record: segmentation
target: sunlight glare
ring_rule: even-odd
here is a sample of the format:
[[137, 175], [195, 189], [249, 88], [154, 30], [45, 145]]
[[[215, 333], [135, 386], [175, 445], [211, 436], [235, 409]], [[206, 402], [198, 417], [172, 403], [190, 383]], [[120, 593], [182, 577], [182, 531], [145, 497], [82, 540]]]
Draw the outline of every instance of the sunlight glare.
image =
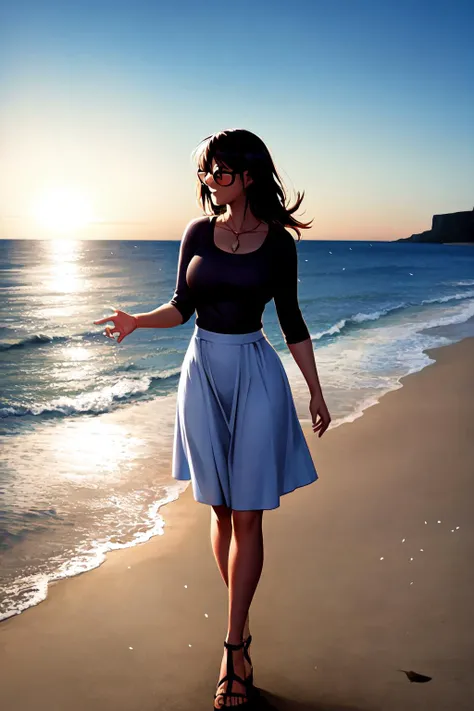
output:
[[79, 191], [64, 187], [51, 189], [37, 198], [33, 208], [33, 214], [35, 219], [41, 227], [60, 233], [70, 232], [84, 227], [94, 219], [90, 201]]

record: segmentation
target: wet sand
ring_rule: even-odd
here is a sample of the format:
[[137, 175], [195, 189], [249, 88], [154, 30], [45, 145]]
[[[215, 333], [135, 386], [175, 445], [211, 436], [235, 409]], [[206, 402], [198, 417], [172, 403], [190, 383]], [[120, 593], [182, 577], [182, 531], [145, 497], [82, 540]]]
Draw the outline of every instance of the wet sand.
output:
[[[251, 649], [256, 685], [262, 690], [259, 708], [321, 711], [470, 710], [474, 707], [474, 565], [474, 337], [456, 344], [428, 351], [437, 363], [402, 379], [403, 388], [387, 394], [358, 420], [328, 431], [321, 439], [305, 428], [320, 480], [283, 497], [280, 508], [264, 513], [265, 558], [263, 572], [250, 611], [250, 626], [254, 639]], [[213, 558], [209, 535], [210, 507], [194, 502], [191, 486], [179, 500], [160, 509], [166, 521], [165, 534], [132, 549], [112, 552], [100, 568], [52, 585], [46, 601], [0, 624], [0, 694], [2, 711], [100, 711], [127, 711], [212, 709], [227, 623], [227, 591]], [[400, 668], [433, 677], [428, 683], [411, 683]]]

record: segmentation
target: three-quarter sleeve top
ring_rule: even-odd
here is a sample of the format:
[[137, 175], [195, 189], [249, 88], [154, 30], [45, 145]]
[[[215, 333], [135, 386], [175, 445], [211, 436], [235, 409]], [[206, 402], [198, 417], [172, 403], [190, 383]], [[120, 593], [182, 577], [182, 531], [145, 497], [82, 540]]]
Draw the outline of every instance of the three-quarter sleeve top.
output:
[[181, 241], [179, 254], [176, 287], [171, 303], [179, 310], [185, 324], [196, 311], [195, 325], [204, 329], [221, 333], [239, 334], [257, 331], [263, 327], [262, 318], [266, 303], [274, 299], [277, 314], [286, 345], [297, 343], [311, 337], [300, 310], [298, 302], [297, 252], [295, 241], [291, 234], [282, 227], [270, 225], [268, 233], [261, 247], [247, 254], [231, 253], [221, 249], [214, 243], [214, 228], [217, 216], [204, 216], [191, 221], [186, 227]]

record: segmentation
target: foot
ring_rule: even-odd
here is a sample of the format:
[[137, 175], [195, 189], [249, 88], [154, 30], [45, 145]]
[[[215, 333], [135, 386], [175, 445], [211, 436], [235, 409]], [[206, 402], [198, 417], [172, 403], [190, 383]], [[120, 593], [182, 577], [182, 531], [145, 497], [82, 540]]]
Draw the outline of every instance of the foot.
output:
[[[225, 647], [221, 665], [218, 680], [217, 682], [227, 674], [227, 654], [232, 654], [234, 671], [236, 675], [246, 679], [245, 666], [248, 665], [250, 674], [250, 667], [244, 658], [243, 647], [241, 649], [228, 651]], [[246, 707], [248, 704], [244, 697], [232, 697], [228, 698], [218, 695], [214, 702], [214, 708], [218, 709], [238, 706], [244, 703]], [[233, 680], [232, 685], [231, 692], [240, 693], [246, 695], [247, 690], [245, 686], [237, 680]], [[228, 690], [229, 681], [224, 681], [216, 690], [216, 695], [220, 693]]]

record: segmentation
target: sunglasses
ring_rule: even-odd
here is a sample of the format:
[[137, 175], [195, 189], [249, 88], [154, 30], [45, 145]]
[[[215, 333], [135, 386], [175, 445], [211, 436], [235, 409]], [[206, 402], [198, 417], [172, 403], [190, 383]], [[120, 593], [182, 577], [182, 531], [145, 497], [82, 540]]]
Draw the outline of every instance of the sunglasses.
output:
[[221, 186], [230, 186], [234, 182], [237, 171], [227, 171], [220, 168], [216, 168], [213, 173], [207, 173], [204, 171], [197, 171], [198, 177], [201, 183], [205, 184], [205, 180], [208, 174], [212, 177], [215, 183]]

